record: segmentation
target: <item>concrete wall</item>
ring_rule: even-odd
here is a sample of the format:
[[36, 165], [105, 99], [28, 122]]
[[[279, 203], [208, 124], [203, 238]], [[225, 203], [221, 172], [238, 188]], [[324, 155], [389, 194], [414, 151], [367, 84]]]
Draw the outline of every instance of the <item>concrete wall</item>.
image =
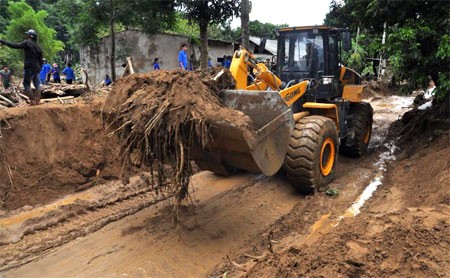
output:
[[[169, 70], [178, 68], [178, 64], [177, 57], [182, 43], [188, 43], [189, 38], [181, 35], [163, 34], [148, 35], [140, 31], [134, 30], [128, 30], [116, 34], [116, 73], [119, 78], [125, 69], [121, 66], [126, 62], [126, 56], [131, 56], [133, 60], [133, 65], [136, 72], [148, 72], [153, 70], [153, 61], [155, 57], [159, 58], [161, 69], [165, 69]], [[81, 66], [87, 69], [92, 85], [98, 85], [103, 81], [105, 74], [110, 74], [110, 53], [111, 37], [104, 37], [97, 45], [84, 47], [80, 50]], [[233, 47], [232, 43], [215, 40], [209, 40], [209, 55], [212, 59], [214, 65], [219, 65], [216, 60], [226, 55], [232, 55], [233, 51]], [[200, 52], [199, 47], [191, 45], [188, 50], [189, 54], [193, 54], [196, 59], [199, 60]]]

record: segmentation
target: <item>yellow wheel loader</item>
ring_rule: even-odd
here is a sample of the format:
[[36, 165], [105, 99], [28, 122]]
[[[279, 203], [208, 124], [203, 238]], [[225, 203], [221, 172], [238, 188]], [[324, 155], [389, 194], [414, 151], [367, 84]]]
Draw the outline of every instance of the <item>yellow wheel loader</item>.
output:
[[278, 29], [278, 47], [274, 73], [263, 64], [254, 62], [253, 56], [244, 49], [234, 53], [230, 69], [236, 82], [236, 90], [228, 90], [223, 92], [220, 97], [225, 106], [241, 111], [251, 118], [256, 128], [255, 136], [256, 140], [250, 140], [232, 123], [225, 121], [213, 123], [210, 131], [212, 139], [206, 147], [193, 152], [192, 157], [201, 169], [225, 175], [239, 169], [270, 176], [275, 174], [284, 166], [287, 179], [299, 192], [307, 194], [324, 188], [334, 177], [338, 153], [354, 156], [362, 156], [367, 150], [371, 134], [373, 110], [370, 104], [361, 101], [363, 87], [360, 83], [360, 75], [354, 71], [341, 65], [341, 51], [351, 49], [351, 39], [348, 29], [315, 26], [313, 27], [290, 27]]

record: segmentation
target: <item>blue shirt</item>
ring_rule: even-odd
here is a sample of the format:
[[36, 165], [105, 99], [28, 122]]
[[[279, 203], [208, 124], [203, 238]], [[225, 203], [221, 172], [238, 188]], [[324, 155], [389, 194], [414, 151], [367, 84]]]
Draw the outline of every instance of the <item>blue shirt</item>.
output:
[[224, 64], [224, 67], [229, 69], [231, 65], [231, 61], [228, 59], [227, 59]]
[[73, 71], [72, 68], [68, 67], [66, 67], [63, 71], [62, 73], [65, 75], [66, 75], [66, 80], [75, 80], [75, 76]]
[[59, 73], [59, 68], [57, 67], [53, 67], [52, 71], [53, 77], [54, 79], [58, 79], [60, 78]]
[[45, 80], [47, 76], [47, 74], [51, 71], [51, 67], [50, 64], [46, 63], [45, 64], [44, 63], [40, 72], [39, 78], [42, 80]]
[[187, 70], [188, 62], [187, 54], [183, 49], [179, 52], [178, 57], [178, 61], [179, 65], [181, 62], [185, 70]]
[[111, 79], [107, 78], [106, 80], [105, 78], [105, 85], [107, 86], [111, 84], [112, 83]]
[[154, 64], [154, 70], [159, 70], [160, 68], [160, 66], [158, 62], [157, 62], [155, 63]]

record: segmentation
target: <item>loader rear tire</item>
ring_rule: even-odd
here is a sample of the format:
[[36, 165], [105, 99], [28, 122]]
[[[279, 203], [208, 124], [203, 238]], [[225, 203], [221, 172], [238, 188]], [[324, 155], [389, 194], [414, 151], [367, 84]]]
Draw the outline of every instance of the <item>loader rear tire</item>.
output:
[[349, 131], [353, 131], [353, 138], [344, 138], [341, 142], [340, 153], [346, 156], [353, 157], [360, 157], [364, 155], [367, 151], [371, 136], [372, 129], [373, 115], [373, 110], [369, 103], [360, 102], [362, 103], [352, 103], [349, 112], [349, 118], [347, 124], [347, 128]]
[[287, 179], [297, 191], [303, 194], [311, 194], [318, 190], [322, 189], [334, 179], [335, 171], [335, 167], [339, 145], [337, 129], [333, 120], [322, 116], [309, 116], [301, 119], [296, 123], [291, 137], [285, 161], [285, 169]]

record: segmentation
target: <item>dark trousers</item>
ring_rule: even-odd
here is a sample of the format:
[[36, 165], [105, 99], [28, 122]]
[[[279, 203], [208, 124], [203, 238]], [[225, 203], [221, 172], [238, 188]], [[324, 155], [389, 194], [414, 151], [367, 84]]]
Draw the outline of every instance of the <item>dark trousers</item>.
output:
[[24, 76], [23, 83], [25, 91], [29, 91], [31, 88], [31, 81], [33, 82], [34, 86], [36, 89], [37, 91], [40, 87], [40, 82], [39, 77], [40, 69], [38, 68], [25, 68], [24, 71]]
[[68, 84], [72, 84], [73, 82], [73, 80], [71, 79], [66, 79], [66, 83]]

